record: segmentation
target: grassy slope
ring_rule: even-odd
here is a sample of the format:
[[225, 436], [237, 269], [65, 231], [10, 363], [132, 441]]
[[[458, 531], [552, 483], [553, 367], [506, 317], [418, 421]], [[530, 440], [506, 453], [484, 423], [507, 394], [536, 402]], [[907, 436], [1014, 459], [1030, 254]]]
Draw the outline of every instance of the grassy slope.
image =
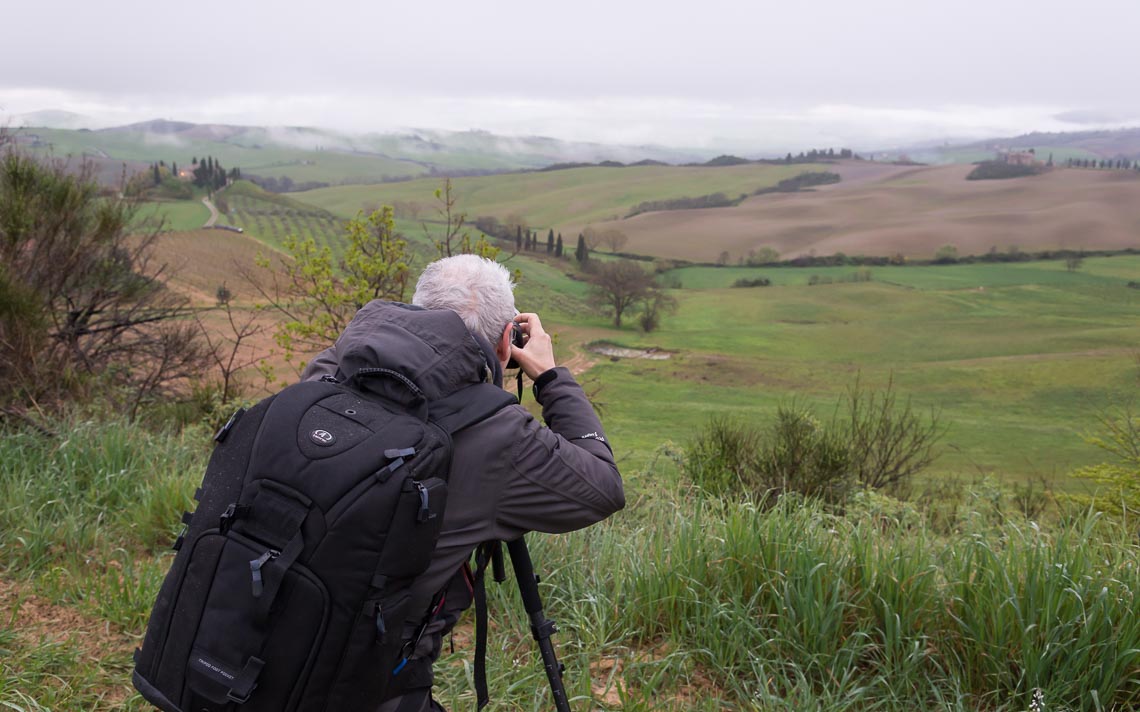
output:
[[[1140, 695], [1134, 672], [1140, 631], [1132, 604], [1138, 581], [1137, 553], [1128, 530], [1084, 521], [1041, 528], [995, 506], [985, 491], [962, 502], [963, 510], [935, 529], [917, 525], [915, 511], [860, 499], [838, 518], [794, 500], [772, 511], [677, 490], [668, 465], [653, 470], [655, 490], [629, 488], [629, 509], [601, 524], [563, 536], [529, 536], [546, 610], [560, 625], [554, 644], [567, 669], [565, 685], [575, 708], [695, 711], [733, 709], [834, 712], [928, 710], [1021, 712], [1032, 689], [1041, 688], [1052, 709], [1134, 709]], [[133, 422], [63, 419], [66, 438], [47, 438], [29, 431], [7, 431], [0, 441], [0, 603], [7, 624], [0, 631], [0, 707], [30, 712], [150, 709], [129, 686], [131, 650], [140, 640], [152, 602], [172, 557], [168, 547], [207, 460], [211, 432], [203, 426], [155, 434]], [[496, 620], [486, 665], [492, 698], [501, 709], [550, 709], [549, 693], [514, 585], [488, 586], [489, 608]], [[471, 637], [464, 621], [436, 670], [437, 696], [452, 709], [469, 709], [474, 703], [470, 681]]]
[[164, 219], [166, 229], [173, 231], [193, 230], [202, 227], [210, 217], [210, 212], [198, 197], [187, 201], [164, 201], [145, 204], [140, 210], [140, 215], [144, 217], [152, 216]]
[[[868, 385], [882, 385], [893, 374], [900, 393], [913, 396], [916, 406], [940, 409], [948, 430], [945, 452], [932, 473], [970, 477], [986, 471], [1014, 481], [1033, 475], [1058, 476], [1058, 485], [1072, 487], [1064, 476], [1075, 466], [1102, 459], [1099, 451], [1080, 440], [1098, 408], [1135, 389], [1135, 315], [1140, 307], [1140, 292], [1125, 287], [1125, 274], [1140, 272], [1140, 257], [1088, 259], [1080, 273], [1068, 273], [1061, 262], [950, 267], [914, 267], [886, 270], [892, 282], [806, 286], [807, 273], [827, 270], [758, 270], [786, 286], [749, 289], [713, 289], [712, 275], [723, 281], [744, 270], [682, 269], [681, 311], [659, 332], [646, 336], [627, 328], [618, 333], [595, 311], [566, 311], [550, 321], [569, 336], [567, 345], [596, 338], [678, 351], [670, 361], [601, 361], [589, 374], [604, 386], [598, 398], [606, 404], [606, 426], [629, 466], [640, 468], [664, 440], [685, 443], [710, 415], [732, 413], [764, 423], [779, 403], [797, 399], [816, 406], [826, 416], [859, 372]], [[836, 277], [854, 270], [835, 268]]]
[[[455, 193], [461, 207], [469, 216], [492, 215], [501, 219], [512, 213], [523, 215], [533, 226], [564, 231], [564, 240], [570, 240], [569, 231], [590, 222], [623, 217], [637, 204], [645, 201], [697, 196], [720, 192], [733, 196], [768, 186], [805, 171], [824, 169], [813, 165], [778, 166], [746, 165], [716, 168], [653, 166], [618, 168], [585, 168], [544, 172], [461, 178], [454, 180]], [[300, 199], [325, 208], [338, 215], [349, 217], [364, 206], [395, 201], [416, 201], [430, 207], [440, 180], [434, 178], [400, 183], [371, 186], [347, 186], [310, 191], [297, 195]]]

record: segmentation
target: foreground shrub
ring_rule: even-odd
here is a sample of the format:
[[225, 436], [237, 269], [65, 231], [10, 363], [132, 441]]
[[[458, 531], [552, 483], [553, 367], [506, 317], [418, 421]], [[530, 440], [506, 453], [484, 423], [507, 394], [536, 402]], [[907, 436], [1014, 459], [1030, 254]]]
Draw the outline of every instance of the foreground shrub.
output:
[[802, 405], [780, 405], [773, 422], [766, 430], [754, 424], [725, 417], [714, 417], [698, 434], [688, 449], [684, 466], [692, 482], [716, 496], [745, 495], [757, 501], [788, 492], [819, 498], [828, 503], [842, 503], [853, 489], [860, 486], [899, 494], [907, 491], [914, 476], [928, 466], [936, 457], [936, 446], [944, 431], [936, 411], [924, 416], [918, 414], [909, 400], [900, 401], [890, 380], [881, 391], [868, 391], [857, 381], [845, 395], [830, 422], [825, 424]]
[[115, 398], [132, 413], [144, 403], [168, 396], [205, 369], [205, 355], [198, 341], [196, 328], [185, 319], [190, 313], [185, 299], [166, 287], [166, 268], [152, 258], [157, 229], [139, 223], [136, 204], [128, 200], [101, 196], [87, 166], [74, 176], [61, 165], [46, 165], [11, 151], [0, 156], [0, 305], [0, 358], [0, 407], [20, 411], [30, 406], [36, 409], [66, 401], [90, 390]]

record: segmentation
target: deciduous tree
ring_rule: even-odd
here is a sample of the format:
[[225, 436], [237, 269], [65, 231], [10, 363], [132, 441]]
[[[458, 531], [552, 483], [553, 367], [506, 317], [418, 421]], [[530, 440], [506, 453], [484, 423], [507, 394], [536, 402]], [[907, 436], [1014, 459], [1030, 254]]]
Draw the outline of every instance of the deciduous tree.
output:
[[634, 262], [625, 260], [598, 263], [591, 278], [591, 301], [614, 316], [614, 327], [621, 327], [623, 314], [633, 305], [645, 299], [655, 287], [653, 275]]
[[367, 216], [360, 213], [346, 225], [347, 248], [338, 264], [327, 245], [319, 248], [312, 238], [287, 237], [283, 243], [290, 259], [278, 261], [259, 255], [258, 264], [269, 277], [267, 281], [254, 275], [246, 275], [268, 303], [285, 318], [274, 337], [288, 359], [298, 370], [304, 365], [296, 358], [322, 349], [333, 343], [359, 309], [373, 299], [405, 300], [411, 277], [412, 254], [408, 251], [406, 238], [395, 231], [392, 207], [385, 206]]

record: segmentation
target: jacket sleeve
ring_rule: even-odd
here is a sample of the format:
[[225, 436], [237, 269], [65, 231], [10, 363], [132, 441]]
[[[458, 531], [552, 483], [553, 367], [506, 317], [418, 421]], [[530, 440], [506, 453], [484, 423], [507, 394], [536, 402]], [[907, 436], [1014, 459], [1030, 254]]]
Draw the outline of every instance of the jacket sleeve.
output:
[[582, 528], [605, 518], [624, 507], [625, 501], [621, 477], [599, 419], [581, 388], [567, 369], [557, 368], [539, 377], [534, 392], [542, 407], [546, 428], [528, 415], [512, 453], [513, 480], [501, 491], [497, 517], [499, 525], [509, 530], [559, 533]]

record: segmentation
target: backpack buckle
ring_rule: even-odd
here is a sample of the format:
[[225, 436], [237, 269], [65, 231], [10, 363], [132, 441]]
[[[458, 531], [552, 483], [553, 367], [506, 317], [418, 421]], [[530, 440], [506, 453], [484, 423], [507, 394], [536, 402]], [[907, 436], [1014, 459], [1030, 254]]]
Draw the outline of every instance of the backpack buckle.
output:
[[236, 519], [246, 515], [250, 509], [249, 506], [236, 503], [230, 503], [224, 512], [220, 515], [218, 528], [220, 533], [226, 535]]

